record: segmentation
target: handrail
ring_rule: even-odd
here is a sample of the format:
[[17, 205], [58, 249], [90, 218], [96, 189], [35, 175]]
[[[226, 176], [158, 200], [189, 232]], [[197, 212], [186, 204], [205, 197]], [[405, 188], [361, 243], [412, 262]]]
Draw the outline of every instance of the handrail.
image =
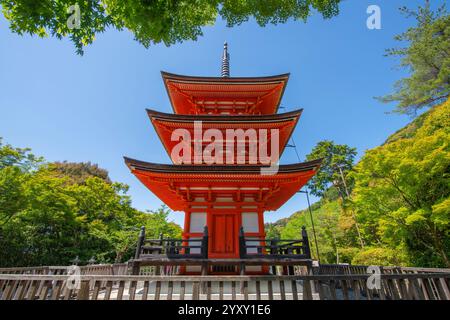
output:
[[[134, 259], [137, 260], [142, 256], [155, 255], [159, 256], [164, 255], [173, 258], [207, 258], [208, 246], [208, 229], [206, 225], [204, 228], [203, 236], [199, 239], [182, 239], [164, 238], [161, 233], [159, 239], [145, 239], [145, 227], [142, 225], [139, 235]], [[199, 252], [192, 252], [192, 249], [200, 249]], [[152, 244], [157, 246], [151, 246]]]
[[145, 239], [144, 242], [154, 242], [158, 243], [163, 242], [173, 242], [177, 241], [188, 242], [198, 242], [202, 240], [198, 239], [194, 239], [190, 238], [191, 239], [184, 239], [166, 238], [162, 238], [160, 239]]
[[[302, 227], [302, 239], [266, 239], [260, 236], [252, 236], [246, 237], [242, 226], [239, 233], [239, 250], [241, 259], [263, 258], [297, 257], [307, 259], [311, 259], [309, 242], [305, 227]], [[250, 253], [248, 249], [256, 249], [256, 252]], [[247, 244], [250, 242], [255, 243], [255, 242], [260, 244]]]
[[[366, 273], [369, 266], [367, 265], [338, 264], [321, 264], [317, 267], [313, 267], [313, 272], [316, 274], [340, 274], [344, 273], [349, 274]], [[383, 275], [384, 274], [400, 273], [404, 274], [409, 273], [450, 273], [450, 268], [431, 268], [413, 267], [391, 266], [371, 266], [374, 267], [378, 267]]]
[[[183, 300], [189, 296], [191, 300], [212, 300], [214, 296], [219, 299], [244, 300], [256, 299], [261, 300], [263, 296], [272, 301], [276, 296], [281, 300], [310, 300], [314, 299], [327, 300], [450, 300], [449, 285], [450, 273], [410, 273], [406, 274], [380, 274], [380, 281], [376, 288], [369, 287], [368, 281], [369, 274], [343, 275], [309, 275], [287, 276], [149, 276], [80, 275], [75, 281], [79, 284], [73, 285], [73, 277], [66, 275], [56, 275], [0, 274], [0, 300], [148, 300], [174, 299]], [[225, 291], [225, 287], [232, 288], [231, 293]], [[220, 286], [214, 286], [213, 282], [218, 282]], [[261, 285], [265, 281], [267, 286]], [[161, 290], [166, 286], [168, 290]]]
[[[368, 279], [373, 274], [357, 274], [353, 275], [209, 275], [199, 276], [191, 275], [187, 276], [183, 275], [176, 275], [169, 277], [162, 275], [80, 275], [80, 281], [100, 280], [105, 281], [140, 281], [144, 280], [149, 281], [185, 281], [190, 282], [203, 281], [269, 281], [282, 280], [286, 281], [291, 280], [303, 281], [310, 280], [361, 280]], [[18, 274], [0, 274], [0, 280], [57, 280], [64, 280], [70, 277], [70, 275], [40, 275]], [[380, 274], [381, 279], [426, 279], [437, 278], [450, 279], [450, 273], [427, 273], [425, 274]]]

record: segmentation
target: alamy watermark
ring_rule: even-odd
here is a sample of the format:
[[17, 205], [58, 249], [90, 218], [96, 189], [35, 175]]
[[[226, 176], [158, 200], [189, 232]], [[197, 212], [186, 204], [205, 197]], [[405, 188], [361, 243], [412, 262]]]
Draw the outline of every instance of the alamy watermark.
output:
[[366, 25], [368, 29], [373, 30], [380, 30], [381, 28], [381, 8], [377, 5], [369, 5], [366, 11], [369, 16], [366, 21]]
[[381, 288], [381, 270], [379, 266], [368, 266], [367, 270], [365, 271], [370, 275], [367, 280], [366, 284], [368, 289], [373, 290], [373, 289], [380, 290]]
[[171, 149], [171, 158], [175, 164], [196, 164], [221, 165], [225, 164], [230, 165], [241, 164], [260, 165], [267, 166], [260, 169], [261, 175], [273, 175], [278, 172], [280, 143], [280, 134], [279, 129], [244, 129], [240, 128], [228, 129], [209, 128], [204, 130], [202, 121], [194, 121], [193, 136], [192, 131], [182, 128], [178, 128], [173, 131], [171, 135], [171, 141], [178, 143]]
[[70, 290], [79, 290], [81, 286], [81, 270], [79, 266], [73, 265], [68, 267], [67, 268], [67, 273], [68, 277], [66, 283], [67, 288]]
[[75, 29], [79, 29], [81, 26], [81, 13], [79, 5], [77, 3], [72, 5], [67, 9], [67, 13], [71, 16], [67, 19], [67, 26], [70, 30]]

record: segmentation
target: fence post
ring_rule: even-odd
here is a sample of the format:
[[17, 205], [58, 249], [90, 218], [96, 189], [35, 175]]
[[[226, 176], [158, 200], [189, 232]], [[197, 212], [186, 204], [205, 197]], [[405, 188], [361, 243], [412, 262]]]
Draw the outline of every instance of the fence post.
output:
[[[277, 246], [278, 244], [278, 239], [276, 238], [274, 239], [272, 239], [270, 243], [270, 255], [274, 255], [278, 254]], [[271, 267], [273, 276], [274, 275], [277, 275], [277, 269], [276, 265], [272, 265]]]
[[241, 225], [239, 232], [239, 251], [240, 259], [245, 259], [247, 255], [246, 248], [246, 242], [245, 238], [244, 231], [243, 227]]
[[208, 228], [206, 225], [204, 228], [204, 234], [203, 236], [201, 250], [201, 254], [202, 258], [207, 259], [208, 257]]
[[181, 242], [181, 246], [185, 246], [187, 247], [183, 248], [182, 253], [185, 254], [191, 254], [191, 249], [189, 245], [189, 241], [186, 241], [186, 239], [183, 239]]
[[175, 241], [171, 240], [173, 241], [168, 241], [167, 244], [168, 245], [167, 256], [169, 257], [176, 254], [176, 250], [175, 245], [176, 245]]
[[302, 238], [304, 253], [307, 259], [311, 259], [310, 247], [308, 237], [305, 226], [302, 226], [302, 230], [301, 235], [302, 233]]
[[89, 296], [90, 284], [89, 280], [81, 280], [81, 284], [77, 294], [77, 300], [89, 300]]
[[[138, 237], [137, 245], [135, 255], [135, 260], [139, 259], [141, 253], [145, 238], [145, 226], [142, 226]], [[140, 263], [132, 260], [131, 263], [131, 269], [132, 267], [131, 273], [134, 275], [139, 275], [140, 271]]]
[[163, 248], [164, 240], [163, 242], [164, 237], [163, 239], [163, 233], [160, 233], [159, 236], [159, 246], [162, 247], [158, 250], [160, 251], [156, 253], [161, 254], [165, 252], [165, 248]]
[[140, 230], [140, 231], [137, 244], [135, 255], [135, 259], [138, 259], [141, 253], [141, 249], [144, 242], [145, 236], [145, 226], [142, 226]]

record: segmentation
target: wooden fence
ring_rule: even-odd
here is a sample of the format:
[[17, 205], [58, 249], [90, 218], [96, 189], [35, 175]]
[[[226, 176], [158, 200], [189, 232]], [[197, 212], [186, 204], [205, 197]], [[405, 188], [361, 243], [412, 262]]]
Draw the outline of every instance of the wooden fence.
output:
[[368, 287], [368, 274], [340, 275], [278, 276], [128, 276], [102, 275], [81, 275], [78, 279], [78, 285], [74, 284], [74, 280], [65, 275], [7, 274], [0, 274], [0, 299], [5, 300], [139, 300], [249, 300], [400, 300], [450, 300], [449, 285], [450, 273], [409, 273], [405, 274], [381, 274], [380, 287], [372, 289]]
[[[347, 274], [351, 275], [356, 274], [367, 274], [369, 266], [361, 265], [332, 264], [321, 264], [317, 267], [313, 267], [313, 274], [330, 275], [343, 275]], [[446, 268], [430, 268], [410, 267], [388, 266], [374, 266], [379, 268], [381, 274], [406, 274], [413, 273], [411, 274], [422, 273], [450, 273], [450, 269]]]
[[[0, 268], [0, 274], [19, 274], [42, 275], [66, 275], [68, 271], [72, 266], [38, 266], [36, 267], [22, 267]], [[104, 264], [92, 265], [80, 266], [80, 273], [83, 275], [128, 275], [128, 263], [118, 263], [116, 264]]]
[[[363, 265], [329, 264], [320, 264], [320, 266], [312, 267], [312, 273], [316, 275], [345, 275], [368, 274], [368, 266]], [[104, 264], [80, 266], [81, 275], [128, 275], [132, 273], [127, 263], [116, 263], [114, 264]], [[24, 274], [47, 275], [65, 275], [70, 267], [64, 266], [38, 266], [36, 267], [22, 267], [0, 268], [0, 274]], [[410, 267], [388, 266], [379, 266], [380, 274], [406, 274], [410, 273], [414, 274], [419, 273], [450, 273], [450, 269], [442, 268], [428, 268]], [[139, 275], [159, 275], [172, 276], [176, 275], [179, 269], [179, 265], [173, 262], [169, 262], [161, 266], [157, 265], [153, 266], [141, 267]], [[296, 265], [296, 263], [293, 264], [295, 271], [288, 274], [293, 275], [307, 275], [308, 273], [305, 266]], [[272, 273], [280, 275], [283, 273], [280, 271]]]

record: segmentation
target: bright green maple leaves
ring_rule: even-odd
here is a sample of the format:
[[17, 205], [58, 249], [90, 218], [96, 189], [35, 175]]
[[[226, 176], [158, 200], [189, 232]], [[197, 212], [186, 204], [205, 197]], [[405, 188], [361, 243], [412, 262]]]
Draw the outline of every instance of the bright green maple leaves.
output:
[[[202, 35], [202, 27], [214, 24], [219, 16], [225, 20], [230, 27], [254, 18], [259, 25], [283, 23], [290, 19], [299, 20], [306, 20], [313, 10], [320, 12], [326, 19], [338, 14], [338, 7], [340, 0], [189, 0], [182, 1], [174, 0], [25, 0], [0, 0], [4, 15], [10, 23], [11, 30], [19, 34], [26, 33], [43, 37], [50, 35], [58, 38], [69, 37], [75, 45], [78, 53], [83, 54], [83, 47], [93, 42], [96, 34], [103, 32], [109, 27], [121, 30], [125, 28], [132, 32], [136, 40], [147, 47], [154, 43], [162, 43], [169, 45], [186, 40], [195, 40]], [[67, 21], [70, 15], [67, 10], [76, 3], [80, 8], [81, 20], [80, 28], [68, 28]]]
[[354, 169], [353, 177], [355, 181], [353, 196], [355, 209], [363, 228], [374, 230], [374, 226], [379, 239], [386, 245], [392, 248], [399, 247], [406, 248], [411, 262], [417, 265], [439, 265], [450, 266], [449, 258], [450, 252], [450, 100], [442, 105], [436, 107], [425, 115], [422, 126], [418, 128], [413, 136], [402, 138], [369, 151], [366, 154]]
[[97, 262], [124, 262], [133, 254], [140, 226], [145, 225], [149, 237], [158, 237], [161, 232], [167, 237], [179, 237], [182, 229], [173, 223], [167, 221], [168, 209], [164, 207], [150, 213], [141, 212], [131, 207], [131, 200], [126, 193], [128, 187], [120, 183], [112, 183], [107, 176], [107, 172], [91, 164], [74, 164], [68, 163], [46, 164], [31, 154], [28, 149], [22, 149], [0, 144], [0, 249], [1, 255], [0, 266], [53, 265], [68, 265], [77, 255], [83, 263], [94, 256]]

